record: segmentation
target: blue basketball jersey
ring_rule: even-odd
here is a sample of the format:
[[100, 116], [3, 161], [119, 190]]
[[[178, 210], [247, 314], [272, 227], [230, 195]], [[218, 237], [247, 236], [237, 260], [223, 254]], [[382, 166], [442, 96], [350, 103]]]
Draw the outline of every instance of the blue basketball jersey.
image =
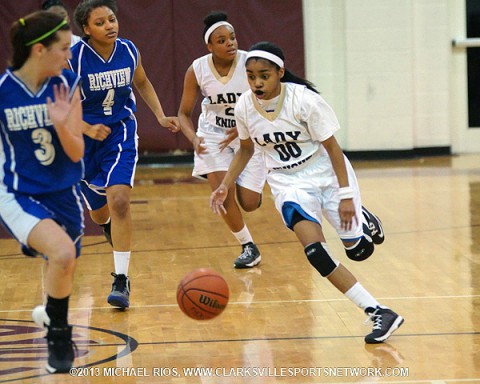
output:
[[81, 90], [84, 121], [90, 124], [102, 123], [106, 125], [118, 122], [132, 115], [136, 110], [135, 98], [132, 89], [134, 72], [138, 64], [138, 50], [131, 41], [118, 38], [111, 56], [106, 61], [83, 39], [72, 48], [72, 57], [69, 64], [73, 71], [82, 77], [82, 86]]
[[47, 193], [66, 189], [79, 182], [83, 175], [83, 161], [75, 163], [65, 154], [48, 114], [46, 98], [54, 99], [53, 86], [63, 84], [69, 87], [71, 97], [79, 83], [80, 78], [70, 71], [64, 69], [60, 76], [48, 78], [38, 92], [34, 95], [27, 86], [8, 69], [0, 76], [0, 187], [6, 186], [9, 192], [16, 191], [28, 194], [34, 194]]

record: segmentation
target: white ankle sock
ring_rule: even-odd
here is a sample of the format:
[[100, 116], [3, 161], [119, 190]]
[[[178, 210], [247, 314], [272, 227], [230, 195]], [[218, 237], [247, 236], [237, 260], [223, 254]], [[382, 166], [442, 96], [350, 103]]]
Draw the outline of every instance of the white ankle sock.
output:
[[348, 298], [364, 311], [367, 307], [375, 308], [380, 305], [376, 299], [357, 281], [344, 295]]
[[232, 232], [233, 236], [234, 235], [241, 245], [245, 244], [249, 242], [253, 242], [253, 239], [246, 225], [245, 224], [243, 228], [241, 231], [234, 233], [236, 232]]
[[128, 276], [129, 262], [131, 254], [131, 251], [123, 252], [114, 251], [113, 254], [114, 254], [114, 258], [115, 272], [117, 275], [124, 274], [122, 275]]

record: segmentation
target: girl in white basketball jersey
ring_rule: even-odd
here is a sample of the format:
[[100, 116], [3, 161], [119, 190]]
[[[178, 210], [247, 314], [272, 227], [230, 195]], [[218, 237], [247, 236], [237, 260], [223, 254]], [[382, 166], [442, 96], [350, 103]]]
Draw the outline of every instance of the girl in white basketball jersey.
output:
[[366, 260], [373, 252], [375, 244], [380, 244], [385, 240], [380, 219], [362, 207], [359, 189], [353, 168], [335, 139], [334, 134], [340, 126], [334, 113], [309, 82], [294, 75], [284, 67], [284, 53], [276, 46], [266, 41], [254, 45], [247, 54], [246, 69], [250, 89], [241, 96], [234, 109], [241, 146], [224, 179], [211, 196], [210, 205], [215, 213], [222, 214], [228, 208], [223, 205], [233, 182], [244, 168], [256, 147], [263, 152], [268, 173], [267, 180], [274, 196], [277, 210], [281, 213], [285, 225], [294, 232], [304, 247], [306, 256], [313, 267], [373, 319], [373, 331], [365, 337], [365, 343], [380, 343], [387, 339], [403, 322], [403, 318], [385, 306], [381, 306], [344, 266], [330, 254], [322, 229], [324, 216], [337, 232], [344, 245], [347, 256], [354, 261]]
[[[70, 23], [70, 19], [66, 5], [60, 0], [44, 0], [41, 6], [41, 9], [44, 10], [55, 13], [61, 16], [66, 19], [68, 23]], [[75, 45], [75, 44], [81, 40], [81, 37], [72, 33], [71, 42], [71, 46]]]
[[[213, 12], [205, 18], [204, 40], [210, 53], [195, 60], [186, 72], [183, 93], [178, 115], [182, 131], [192, 143], [195, 151], [193, 175], [200, 178], [207, 178], [213, 191], [218, 187], [226, 172], [239, 146], [234, 115], [234, 107], [241, 94], [248, 89], [244, 65], [247, 52], [239, 50], [233, 26], [227, 22], [227, 14], [220, 12]], [[230, 188], [230, 193], [225, 201], [227, 212], [221, 216], [242, 247], [242, 253], [234, 262], [234, 268], [250, 268], [261, 262], [261, 256], [244, 221], [235, 197], [236, 196], [241, 207], [246, 211], [252, 211], [259, 207], [265, 180], [265, 172], [260, 152], [257, 152]], [[200, 92], [203, 97], [201, 114], [198, 123], [198, 129], [195, 130], [192, 120], [192, 113]]]

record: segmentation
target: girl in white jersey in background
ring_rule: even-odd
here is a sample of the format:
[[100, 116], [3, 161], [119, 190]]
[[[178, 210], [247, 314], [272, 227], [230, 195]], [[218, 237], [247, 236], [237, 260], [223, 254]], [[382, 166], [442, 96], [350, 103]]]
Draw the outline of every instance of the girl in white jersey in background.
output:
[[215, 213], [220, 214], [228, 210], [223, 204], [228, 195], [229, 189], [252, 155], [255, 147], [262, 150], [268, 172], [267, 180], [274, 196], [277, 210], [281, 213], [285, 225], [294, 232], [304, 248], [306, 256], [313, 267], [373, 319], [373, 331], [365, 337], [365, 343], [379, 343], [385, 341], [403, 322], [403, 318], [388, 308], [381, 305], [329, 251], [322, 228], [323, 224], [322, 214], [335, 229], [343, 243], [348, 257], [356, 261], [366, 260], [373, 252], [375, 244], [384, 242], [383, 228], [378, 218], [362, 207], [360, 193], [355, 174], [351, 165], [334, 137], [334, 132], [340, 128], [334, 113], [308, 81], [299, 78], [284, 68], [284, 56], [279, 47], [267, 42], [262, 42], [254, 45], [248, 52], [246, 66], [250, 90], [242, 95], [236, 105], [235, 114], [241, 146], [222, 183], [211, 195], [210, 205]]
[[[195, 60], [186, 72], [182, 98], [178, 113], [181, 128], [186, 137], [192, 142], [195, 151], [193, 175], [200, 178], [207, 178], [212, 190], [216, 189], [222, 180], [239, 146], [234, 115], [235, 104], [241, 94], [249, 89], [245, 73], [246, 52], [239, 50], [233, 26], [227, 22], [227, 15], [222, 12], [214, 12], [205, 17], [204, 41], [210, 53]], [[230, 187], [230, 192], [225, 202], [228, 211], [221, 216], [233, 234], [242, 246], [242, 252], [234, 263], [234, 268], [251, 268], [261, 262], [261, 256], [244, 221], [241, 211], [235, 198], [236, 196], [241, 207], [248, 212], [257, 209], [261, 203], [261, 198], [266, 176], [260, 152], [257, 152], [243, 171]], [[192, 120], [192, 113], [200, 92], [203, 96], [202, 111], [198, 123], [198, 129], [195, 130]]]
[[[62, 17], [66, 19], [68, 23], [70, 23], [70, 19], [67, 7], [65, 5], [61, 0], [44, 0], [41, 6], [41, 9], [47, 11], [55, 13]], [[71, 40], [71, 46], [75, 45], [75, 44], [81, 40], [81, 37], [72, 33]]]

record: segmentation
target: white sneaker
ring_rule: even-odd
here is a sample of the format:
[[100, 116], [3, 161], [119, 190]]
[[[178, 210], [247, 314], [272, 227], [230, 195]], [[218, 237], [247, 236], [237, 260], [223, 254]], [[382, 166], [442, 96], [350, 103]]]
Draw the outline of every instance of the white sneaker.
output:
[[38, 326], [46, 329], [50, 324], [50, 319], [46, 312], [46, 307], [43, 305], [38, 305], [40, 306], [35, 307], [32, 313], [32, 318], [33, 320]]

